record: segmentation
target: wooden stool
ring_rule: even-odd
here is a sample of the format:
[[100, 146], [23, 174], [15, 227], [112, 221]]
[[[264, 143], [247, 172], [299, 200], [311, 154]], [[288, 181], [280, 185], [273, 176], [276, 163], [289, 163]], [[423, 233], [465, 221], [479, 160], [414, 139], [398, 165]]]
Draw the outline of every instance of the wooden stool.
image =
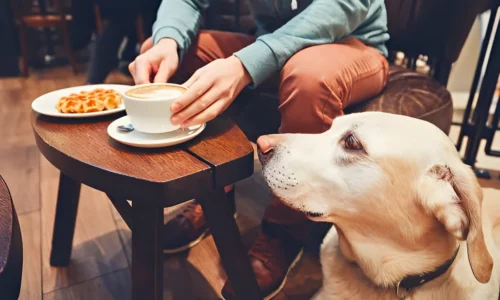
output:
[[[204, 132], [192, 141], [175, 147], [156, 149], [138, 149], [119, 144], [108, 138], [107, 127], [118, 116], [93, 119], [53, 119], [33, 113], [32, 123], [37, 144], [42, 154], [57, 168], [61, 171], [50, 262], [54, 266], [65, 266], [69, 264], [81, 183], [106, 193], [132, 231], [132, 299], [162, 299], [163, 289], [163, 262], [162, 251], [163, 209], [196, 198], [201, 204], [224, 267], [239, 299], [259, 299], [259, 290], [247, 257], [246, 250], [241, 242], [238, 228], [225, 199], [224, 186], [237, 182], [253, 174], [253, 148], [240, 129], [227, 119], [223, 118], [210, 122]], [[126, 200], [132, 200], [131, 207]]]
[[42, 28], [59, 27], [62, 31], [64, 47], [74, 74], [78, 73], [78, 68], [75, 54], [71, 48], [70, 43], [69, 23], [73, 17], [65, 12], [65, 3], [61, 0], [48, 1], [49, 6], [48, 8], [45, 1], [39, 1], [39, 7], [34, 7], [33, 5], [34, 1], [20, 0], [11, 0], [11, 5], [14, 15], [14, 19], [18, 27], [22, 60], [22, 74], [27, 77], [29, 74], [29, 61], [28, 52], [29, 44], [26, 35], [26, 28]]
[[23, 258], [23, 252], [22, 237], [15, 208], [14, 208], [10, 193], [6, 184], [0, 175], [0, 296], [1, 299], [18, 299], [21, 286]]

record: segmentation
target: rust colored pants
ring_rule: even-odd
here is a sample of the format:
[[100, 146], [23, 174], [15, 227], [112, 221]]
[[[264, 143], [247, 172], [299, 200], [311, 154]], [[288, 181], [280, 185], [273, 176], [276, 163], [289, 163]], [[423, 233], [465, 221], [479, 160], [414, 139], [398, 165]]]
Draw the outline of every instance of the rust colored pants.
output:
[[[386, 58], [375, 49], [365, 45], [357, 39], [350, 38], [340, 42], [310, 47], [300, 51], [290, 58], [278, 75], [263, 86], [277, 85], [279, 92], [279, 103], [278, 108], [281, 114], [281, 123], [278, 133], [320, 133], [329, 129], [334, 118], [343, 114], [343, 108], [367, 99], [378, 94], [386, 84], [388, 71], [388, 64]], [[217, 59], [229, 57], [235, 52], [255, 41], [255, 37], [247, 35], [228, 32], [212, 31], [201, 31], [198, 37], [186, 55], [176, 75], [176, 81], [185, 81], [199, 68]], [[264, 220], [282, 225], [289, 232], [297, 238], [302, 238], [307, 230], [308, 224], [306, 217], [301, 213], [285, 206], [277, 199], [273, 199], [265, 212]]]

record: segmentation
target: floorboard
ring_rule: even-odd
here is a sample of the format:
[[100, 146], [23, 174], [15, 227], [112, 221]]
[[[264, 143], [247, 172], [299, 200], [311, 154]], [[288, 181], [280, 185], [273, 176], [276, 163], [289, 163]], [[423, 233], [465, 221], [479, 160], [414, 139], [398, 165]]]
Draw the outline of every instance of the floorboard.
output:
[[23, 273], [21, 285], [20, 300], [37, 300], [42, 298], [42, 273], [41, 250], [41, 235], [40, 224], [41, 220], [39, 211], [36, 211], [18, 216], [23, 240]]
[[55, 268], [50, 266], [49, 262], [58, 183], [58, 172], [45, 158], [41, 158], [41, 169], [42, 235], [43, 283], [43, 292], [47, 293], [62, 288], [126, 268], [128, 264], [110, 208], [106, 197], [103, 193], [85, 186], [82, 189], [81, 193], [70, 265], [66, 268]]
[[34, 145], [28, 146], [14, 146], [10, 148], [0, 148], [0, 173], [9, 187], [16, 210], [19, 215], [40, 210], [40, 183], [38, 165], [38, 148]]

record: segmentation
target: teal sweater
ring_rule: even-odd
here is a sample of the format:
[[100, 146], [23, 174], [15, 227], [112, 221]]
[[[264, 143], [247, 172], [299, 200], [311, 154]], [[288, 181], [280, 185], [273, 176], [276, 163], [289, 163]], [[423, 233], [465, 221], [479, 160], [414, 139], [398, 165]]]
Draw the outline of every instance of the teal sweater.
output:
[[[387, 17], [384, 0], [250, 0], [251, 10], [257, 26], [257, 41], [233, 54], [240, 59], [252, 78], [253, 86], [257, 86], [273, 75], [280, 71], [289, 58], [299, 51], [310, 46], [331, 43], [350, 37], [355, 37], [365, 43], [378, 49], [382, 54], [387, 55], [387, 50], [385, 44], [389, 37], [387, 30]], [[201, 11], [208, 7], [210, 0], [163, 0], [159, 9], [157, 20], [153, 27], [153, 40], [155, 44], [161, 39], [166, 37], [174, 39], [178, 45], [181, 60], [199, 31]]]

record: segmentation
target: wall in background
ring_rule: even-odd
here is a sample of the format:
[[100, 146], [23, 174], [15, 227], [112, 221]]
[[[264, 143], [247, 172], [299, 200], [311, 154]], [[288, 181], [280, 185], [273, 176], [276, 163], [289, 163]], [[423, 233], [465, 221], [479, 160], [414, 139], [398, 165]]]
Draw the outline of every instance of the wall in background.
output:
[[477, 19], [468, 37], [457, 62], [453, 65], [448, 84], [448, 88], [452, 93], [463, 92], [469, 92], [480, 51], [480, 42], [481, 38], [480, 31], [480, 24], [478, 19]]
[[[448, 88], [452, 94], [453, 101], [456, 114], [464, 110], [467, 103], [472, 82], [478, 59], [482, 40], [484, 37], [488, 21], [489, 21], [490, 13], [489, 11], [478, 17], [470, 33], [458, 60], [453, 66], [448, 85]], [[497, 95], [495, 98], [490, 109], [490, 113], [493, 113], [496, 106]], [[490, 44], [485, 60], [487, 62], [491, 48], [492, 40]], [[500, 18], [500, 13], [497, 13], [497, 23]], [[491, 37], [491, 41], [495, 35], [495, 30], [494, 30]], [[483, 66], [483, 73], [486, 67], [486, 63]]]

